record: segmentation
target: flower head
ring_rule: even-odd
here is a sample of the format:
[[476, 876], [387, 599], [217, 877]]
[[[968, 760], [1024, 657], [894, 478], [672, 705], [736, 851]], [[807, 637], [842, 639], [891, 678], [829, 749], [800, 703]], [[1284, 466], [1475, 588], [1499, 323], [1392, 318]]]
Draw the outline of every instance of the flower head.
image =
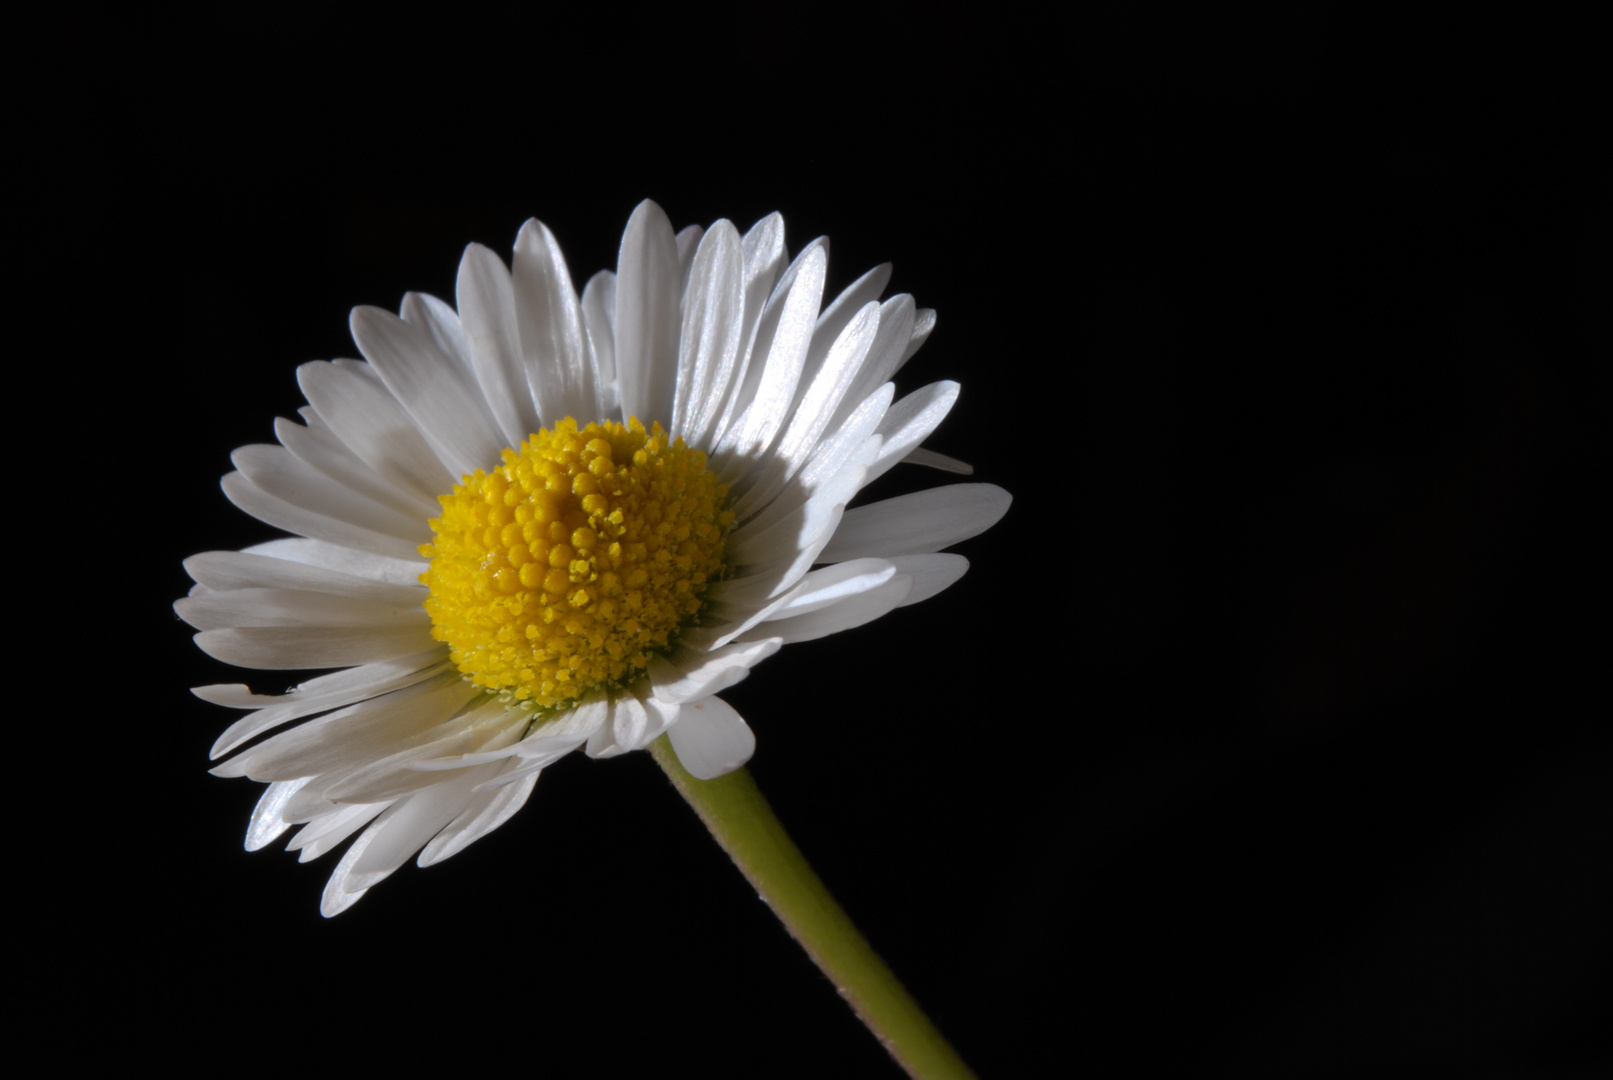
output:
[[687, 771], [704, 780], [742, 766], [756, 745], [747, 723], [717, 695], [782, 646], [850, 628], [945, 589], [968, 565], [941, 549], [986, 529], [1007, 510], [1008, 494], [989, 484], [955, 484], [845, 510], [861, 489], [903, 458], [969, 471], [919, 445], [949, 411], [959, 387], [939, 381], [896, 400], [890, 379], [927, 338], [935, 319], [904, 294], [879, 302], [890, 268], [871, 270], [821, 311], [828, 243], [815, 240], [786, 265], [782, 219], [774, 213], [742, 235], [727, 220], [675, 234], [660, 207], [645, 201], [627, 223], [616, 273], [596, 273], [578, 297], [551, 232], [534, 219], [519, 232], [511, 269], [488, 249], [472, 244], [459, 267], [456, 310], [432, 296], [408, 294], [398, 314], [355, 308], [352, 333], [365, 361], [312, 362], [299, 369], [303, 423], [276, 421], [279, 444], [241, 447], [222, 488], [237, 507], [295, 537], [186, 560], [196, 587], [175, 606], [210, 656], [252, 669], [340, 668], [278, 696], [258, 696], [239, 684], [198, 687], [201, 698], [247, 712], [214, 744], [215, 774], [270, 782], [247, 829], [250, 850], [301, 824], [289, 846], [312, 859], [359, 832], [326, 886], [322, 912], [342, 911], [418, 851], [422, 867], [447, 857], [498, 826], [525, 802], [542, 768], [577, 748], [601, 758], [644, 747], [665, 732]]

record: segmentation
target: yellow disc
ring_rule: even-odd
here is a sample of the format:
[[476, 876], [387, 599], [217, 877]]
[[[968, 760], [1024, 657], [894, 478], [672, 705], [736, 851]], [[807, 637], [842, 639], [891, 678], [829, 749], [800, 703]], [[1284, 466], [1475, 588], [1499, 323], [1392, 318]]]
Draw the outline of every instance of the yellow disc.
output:
[[440, 499], [442, 514], [429, 522], [437, 539], [419, 549], [431, 564], [423, 576], [434, 639], [448, 643], [453, 662], [466, 677], [515, 704], [544, 709], [561, 708], [593, 689], [631, 683], [699, 612], [706, 585], [722, 576], [724, 540], [733, 515], [723, 508], [727, 489], [706, 466], [705, 454], [668, 440], [658, 423], [647, 433], [639, 421], [576, 424], [570, 417], [535, 434], [489, 473], [478, 470]]

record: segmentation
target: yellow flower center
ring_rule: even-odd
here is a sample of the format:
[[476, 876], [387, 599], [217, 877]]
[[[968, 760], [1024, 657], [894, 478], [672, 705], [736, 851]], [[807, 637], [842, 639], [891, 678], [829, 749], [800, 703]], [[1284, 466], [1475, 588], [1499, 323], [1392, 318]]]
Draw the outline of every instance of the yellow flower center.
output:
[[644, 670], [652, 653], [669, 648], [678, 630], [698, 615], [707, 583], [721, 576], [725, 535], [734, 515], [722, 508], [728, 490], [706, 466], [705, 453], [669, 441], [658, 423], [647, 433], [640, 421], [592, 423], [581, 429], [569, 417], [503, 454], [503, 464], [489, 472], [477, 471], [440, 499], [443, 514], [430, 522], [437, 539], [419, 549], [431, 565], [420, 581], [427, 586], [433, 637], [449, 644], [452, 660], [465, 676], [514, 705], [544, 709], [561, 708], [593, 689], [630, 683]]

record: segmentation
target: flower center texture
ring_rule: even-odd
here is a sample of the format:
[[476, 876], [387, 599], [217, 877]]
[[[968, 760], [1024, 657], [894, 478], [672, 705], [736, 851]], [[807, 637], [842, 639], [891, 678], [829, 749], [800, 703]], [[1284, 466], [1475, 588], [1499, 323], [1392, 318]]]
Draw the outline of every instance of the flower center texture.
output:
[[637, 419], [579, 426], [568, 417], [502, 454], [503, 464], [487, 472], [478, 470], [440, 499], [442, 515], [429, 521], [437, 539], [419, 549], [431, 564], [420, 580], [431, 592], [425, 603], [436, 639], [445, 642], [460, 673], [512, 705], [536, 709], [562, 708], [593, 689], [627, 684], [641, 675], [653, 653], [668, 650], [679, 630], [699, 614], [706, 585], [722, 576], [724, 540], [733, 515], [723, 508], [728, 488], [706, 467], [706, 454], [669, 439], [658, 423], [647, 432]]

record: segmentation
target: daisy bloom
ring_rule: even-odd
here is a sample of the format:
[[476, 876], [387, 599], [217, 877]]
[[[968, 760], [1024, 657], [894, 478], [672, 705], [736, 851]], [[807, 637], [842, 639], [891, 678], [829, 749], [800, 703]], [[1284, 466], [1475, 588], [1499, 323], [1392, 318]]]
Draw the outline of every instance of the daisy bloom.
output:
[[750, 727], [719, 695], [782, 646], [851, 628], [946, 589], [968, 565], [942, 549], [986, 529], [1006, 511], [1009, 495], [991, 484], [954, 484], [848, 509], [860, 490], [903, 459], [969, 471], [919, 446], [953, 406], [959, 387], [943, 380], [896, 399], [891, 379], [930, 334], [935, 319], [905, 294], [880, 302], [890, 267], [872, 269], [823, 308], [828, 241], [817, 239], [788, 261], [780, 215], [767, 216], [742, 235], [728, 220], [675, 233], [660, 207], [645, 201], [628, 220], [615, 273], [598, 272], [578, 295], [550, 230], [534, 219], [520, 230], [510, 268], [492, 250], [471, 244], [459, 266], [456, 309], [430, 295], [408, 294], [398, 314], [362, 306], [350, 318], [361, 360], [305, 363], [297, 373], [309, 406], [274, 425], [279, 444], [241, 447], [221, 485], [235, 506], [294, 537], [186, 560], [195, 588], [175, 605], [208, 655], [250, 669], [337, 668], [276, 697], [236, 684], [198, 687], [200, 698], [246, 712], [214, 744], [215, 774], [269, 782], [247, 828], [249, 850], [300, 824], [289, 846], [310, 860], [355, 835], [324, 890], [322, 913], [336, 915], [417, 852], [421, 867], [443, 860], [502, 824], [527, 800], [541, 769], [576, 749], [601, 758], [643, 748], [665, 733], [687, 773], [706, 780], [739, 768], [756, 746]]

